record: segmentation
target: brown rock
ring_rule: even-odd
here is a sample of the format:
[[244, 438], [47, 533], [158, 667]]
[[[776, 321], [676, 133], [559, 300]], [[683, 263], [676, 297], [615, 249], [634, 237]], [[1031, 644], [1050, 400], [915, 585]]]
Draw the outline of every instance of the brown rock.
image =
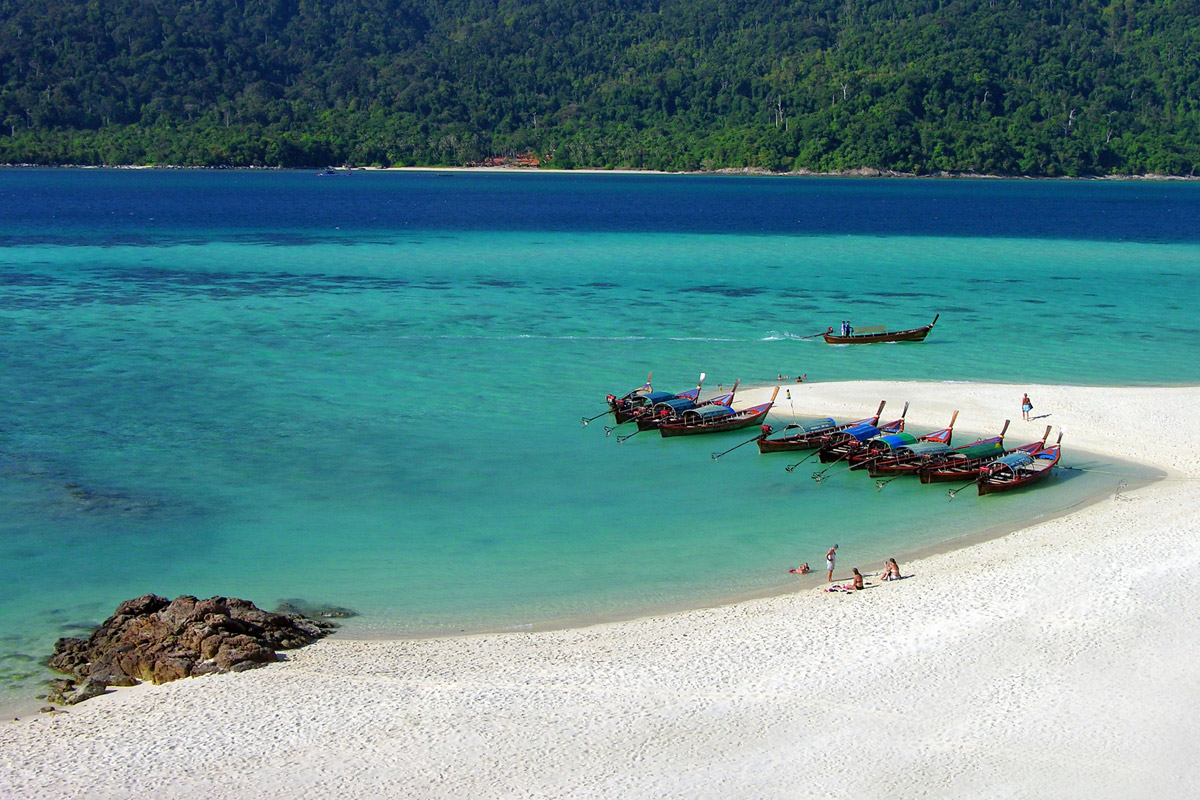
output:
[[[304, 646], [328, 634], [334, 625], [291, 614], [280, 614], [264, 611], [248, 601], [235, 598], [214, 597], [203, 600], [184, 595], [171, 602], [152, 594], [124, 602], [88, 639], [59, 639], [49, 663], [50, 667], [82, 681], [92, 675], [93, 686], [81, 685], [75, 694], [94, 696], [108, 685], [129, 685], [137, 681], [165, 682], [197, 674], [242, 670], [277, 661], [276, 650]], [[70, 703], [69, 683], [57, 692]]]

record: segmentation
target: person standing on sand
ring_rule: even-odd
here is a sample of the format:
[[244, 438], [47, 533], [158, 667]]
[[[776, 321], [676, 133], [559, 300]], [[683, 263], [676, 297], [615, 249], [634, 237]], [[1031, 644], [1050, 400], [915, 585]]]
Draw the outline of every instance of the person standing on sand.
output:
[[1028, 421], [1030, 418], [1029, 414], [1033, 407], [1031, 402], [1027, 393], [1023, 394], [1021, 409], [1022, 407], [1022, 419]]
[[832, 583], [832, 576], [835, 564], [836, 551], [839, 545], [835, 544], [829, 550], [826, 557], [827, 561], [827, 583]]

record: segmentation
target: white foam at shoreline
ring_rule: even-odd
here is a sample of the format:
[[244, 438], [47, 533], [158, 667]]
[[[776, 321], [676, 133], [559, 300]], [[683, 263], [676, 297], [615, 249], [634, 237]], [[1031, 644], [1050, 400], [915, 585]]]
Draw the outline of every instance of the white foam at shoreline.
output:
[[[910, 578], [853, 595], [805, 591], [732, 605], [574, 630], [401, 641], [324, 641], [264, 670], [124, 690], [70, 709], [0, 726], [0, 797], [257, 797], [294, 794], [306, 797], [821, 797], [866, 791], [904, 797], [1186, 797], [1200, 789], [1190, 762], [1200, 724], [1190, 709], [1200, 690], [1200, 637], [1193, 631], [1200, 605], [1200, 451], [1193, 425], [1200, 388], [1097, 388], [1061, 386], [858, 382], [791, 385], [798, 412], [852, 416], [881, 399], [912, 400], [911, 423], [940, 425], [955, 408], [977, 425], [1013, 417], [1010, 436], [1039, 435], [1047, 423], [1068, 429], [1065, 445], [1161, 467], [1169, 479], [997, 539], [900, 566]], [[854, 564], [854, 554], [839, 551], [839, 578], [858, 565], [875, 584], [879, 565]], [[1020, 420], [1021, 392], [1033, 397], [1035, 421]], [[740, 403], [754, 404], [759, 390], [741, 392]]]

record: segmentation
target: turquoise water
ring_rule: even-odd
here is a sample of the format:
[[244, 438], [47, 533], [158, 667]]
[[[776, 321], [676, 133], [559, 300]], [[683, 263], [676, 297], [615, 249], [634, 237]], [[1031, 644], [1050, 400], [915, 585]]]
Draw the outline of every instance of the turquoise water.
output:
[[[1111, 476], [1062, 472], [1048, 488], [1019, 496], [946, 500], [944, 489], [898, 480], [879, 492], [865, 476], [841, 474], [818, 486], [804, 469], [785, 474], [791, 455], [759, 456], [748, 446], [714, 463], [708, 454], [746, 439], [742, 434], [666, 441], [644, 434], [621, 445], [578, 419], [602, 411], [604, 393], [629, 390], [653, 370], [656, 387], [684, 390], [704, 371], [710, 388], [807, 372], [812, 382], [868, 378], [1142, 384], [1197, 382], [1200, 184], [764, 180], [634, 176], [380, 174], [321, 180], [304, 173], [54, 171], [0, 171], [0, 408], [0, 690], [28, 694], [55, 639], [100, 622], [120, 600], [145, 593], [235, 594], [269, 607], [286, 596], [355, 607], [348, 633], [414, 635], [544, 624], [698, 604], [786, 585], [793, 563], [816, 562], [834, 540], [853, 563], [868, 564], [972, 531], [1060, 511], [1116, 484]], [[841, 348], [802, 338], [843, 320], [908, 328], [928, 321], [943, 316], [924, 345]], [[990, 434], [1002, 421], [960, 419], [962, 430]]]

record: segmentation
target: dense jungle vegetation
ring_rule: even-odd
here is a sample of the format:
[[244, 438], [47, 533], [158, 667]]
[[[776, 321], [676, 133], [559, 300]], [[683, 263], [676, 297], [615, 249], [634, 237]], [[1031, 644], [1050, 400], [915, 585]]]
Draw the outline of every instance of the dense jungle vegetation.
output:
[[550, 166], [687, 170], [730, 168], [833, 171], [866, 166], [908, 172], [960, 171], [1041, 176], [1140, 173], [1195, 174], [1200, 168], [1200, 0], [517, 0], [0, 0], [0, 163], [318, 166], [333, 165], [460, 165], [528, 151]]

